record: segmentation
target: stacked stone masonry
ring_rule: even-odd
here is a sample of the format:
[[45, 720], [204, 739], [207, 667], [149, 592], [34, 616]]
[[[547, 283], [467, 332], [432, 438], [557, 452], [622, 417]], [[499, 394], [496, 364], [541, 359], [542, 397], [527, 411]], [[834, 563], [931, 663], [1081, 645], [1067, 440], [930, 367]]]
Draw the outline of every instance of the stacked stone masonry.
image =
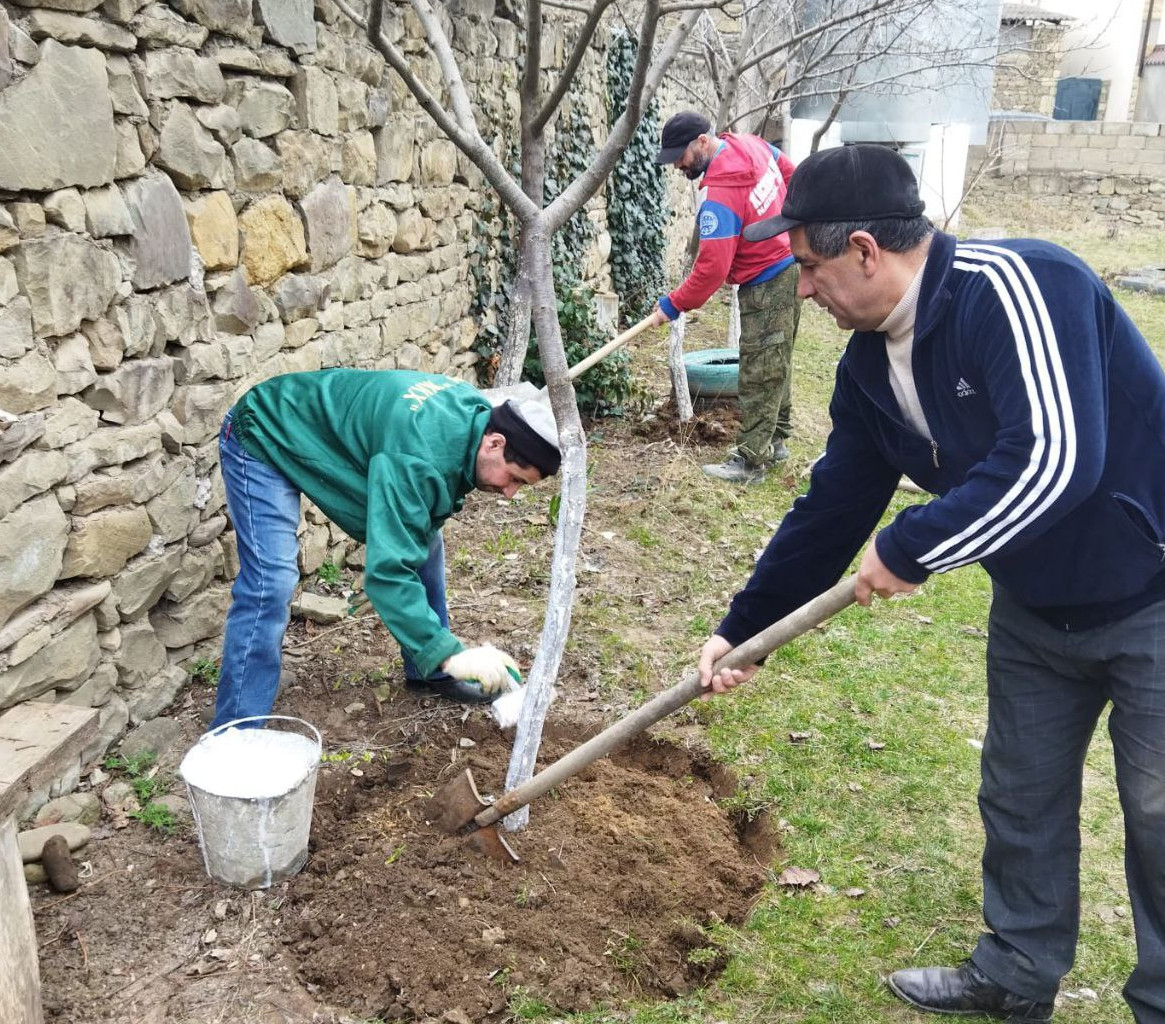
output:
[[989, 169], [978, 177], [976, 187], [992, 195], [1030, 194], [1048, 206], [1071, 210], [1087, 218], [1157, 226], [1165, 225], [1165, 130], [1157, 123], [1078, 121], [996, 121], [991, 124], [987, 146], [971, 150], [967, 176], [973, 179], [984, 166]]
[[1001, 52], [995, 71], [991, 109], [999, 111], [1025, 111], [1049, 117], [1053, 114], [1059, 68], [1064, 46], [1064, 27], [1061, 23], [1038, 22], [1007, 25], [1002, 28]]
[[[479, 174], [419, 109], [401, 80], [329, 0], [43, 0], [38, 5], [0, 4], [0, 579], [0, 710], [27, 699], [54, 699], [101, 709], [100, 735], [86, 755], [98, 756], [133, 723], [155, 717], [181, 692], [192, 659], [216, 655], [237, 557], [218, 464], [217, 433], [223, 414], [248, 386], [279, 373], [337, 366], [419, 368], [477, 380], [468, 253], [485, 187]], [[493, 18], [494, 0], [444, 4], [447, 25], [486, 130], [495, 129], [500, 154], [514, 134], [521, 34], [511, 21]], [[305, 503], [300, 568], [360, 562], [359, 548]], [[437, 63], [426, 54], [419, 22], [401, 5], [389, 10], [385, 31], [406, 51], [429, 90], [442, 93]], [[583, 66], [581, 92], [598, 144], [606, 137], [605, 51], [598, 45]], [[589, 284], [609, 291], [605, 201], [601, 195], [587, 207], [599, 233], [586, 263]], [[563, 66], [572, 36], [570, 21], [554, 25], [543, 45], [545, 69]]]

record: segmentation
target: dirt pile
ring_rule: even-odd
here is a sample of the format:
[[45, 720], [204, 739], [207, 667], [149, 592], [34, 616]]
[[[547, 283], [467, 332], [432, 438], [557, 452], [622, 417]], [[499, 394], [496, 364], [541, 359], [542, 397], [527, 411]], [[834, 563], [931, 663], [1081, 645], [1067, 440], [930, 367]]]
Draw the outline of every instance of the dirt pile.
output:
[[[765, 880], [774, 852], [764, 816], [747, 827], [734, 821], [724, 802], [735, 788], [723, 770], [700, 752], [646, 739], [566, 782], [533, 806], [530, 828], [511, 837], [523, 861], [514, 867], [487, 861], [425, 823], [422, 810], [431, 793], [454, 772], [470, 765], [483, 793], [501, 791], [511, 743], [483, 712], [418, 698], [402, 689], [398, 648], [383, 628], [352, 620], [334, 628], [294, 622], [285, 648], [288, 683], [275, 708], [319, 726], [330, 758], [320, 769], [309, 862], [303, 873], [264, 892], [240, 892], [207, 880], [191, 824], [166, 837], [136, 821], [102, 822], [81, 854], [81, 889], [65, 897], [32, 887], [47, 1020], [77, 1024], [108, 1020], [126, 1024], [319, 1024], [376, 1018], [443, 1018], [453, 1024], [498, 1019], [524, 998], [566, 1011], [668, 997], [702, 984], [724, 965], [715, 925], [742, 922]], [[451, 608], [461, 635], [490, 637], [528, 665], [539, 626], [549, 555], [546, 520], [523, 507], [481, 498], [452, 523]], [[691, 438], [665, 411], [653, 423], [604, 425], [604, 446], [617, 450], [593, 498], [597, 513], [647, 499]], [[619, 673], [604, 673], [581, 639], [580, 651], [566, 662], [539, 759], [545, 765], [643, 699], [624, 691]], [[619, 558], [636, 545], [614, 533], [592, 537], [580, 580], [579, 600], [609, 600], [610, 589], [633, 583], [645, 605], [656, 597]], [[180, 793], [173, 774], [183, 753], [200, 735], [214, 697], [211, 686], [196, 683], [167, 714], [182, 725], [182, 737], [156, 769]], [[695, 428], [717, 443], [734, 435], [736, 408], [724, 405]], [[674, 615], [689, 615], [687, 602], [676, 601]], [[674, 682], [657, 673], [657, 689]], [[642, 441], [654, 429], [661, 443]]]
[[[438, 778], [469, 763], [479, 782], [502, 779], [509, 748], [488, 723], [470, 720], [397, 762], [358, 766], [359, 775], [331, 772], [322, 782], [317, 804], [311, 868], [289, 888], [286, 922], [305, 978], [330, 1002], [383, 1018], [438, 1016], [452, 1009], [477, 1019], [501, 1013], [515, 990], [563, 1011], [580, 1011], [605, 1003], [677, 995], [702, 981], [722, 963], [709, 929], [720, 921], [742, 922], [765, 874], [713, 798], [728, 796], [729, 780], [708, 761], [666, 744], [644, 740], [611, 760], [590, 767], [533, 807], [530, 827], [510, 838], [523, 859], [519, 865], [502, 864], [471, 853], [461, 838], [442, 836], [423, 820], [422, 810]], [[544, 758], [554, 758], [574, 745], [560, 736], [579, 732], [559, 725], [543, 747]], [[746, 831], [763, 838], [763, 823]]]

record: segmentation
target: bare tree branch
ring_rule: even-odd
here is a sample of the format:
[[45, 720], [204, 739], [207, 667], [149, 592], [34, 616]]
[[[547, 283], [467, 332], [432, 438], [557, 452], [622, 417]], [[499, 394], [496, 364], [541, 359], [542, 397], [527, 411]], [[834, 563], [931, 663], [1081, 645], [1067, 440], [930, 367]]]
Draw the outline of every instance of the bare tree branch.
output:
[[[947, 61], [936, 62], [928, 60], [915, 66], [871, 80], [863, 81], [861, 88], [892, 85], [923, 71], [949, 69], [965, 69], [970, 66], [990, 66], [990, 62], [969, 62], [957, 56]], [[778, 102], [787, 102], [835, 95], [836, 89], [832, 87], [821, 89], [800, 89], [785, 93], [776, 100], [770, 100], [752, 107], [736, 116], [735, 121], [743, 120], [752, 115], [771, 108]], [[826, 78], [826, 75], [807, 75], [802, 78], [798, 84], [815, 77]]]
[[464, 127], [426, 87], [416, 76], [404, 55], [383, 33], [383, 0], [371, 0], [367, 22], [346, 0], [336, 0], [336, 7], [356, 25], [365, 29], [372, 44], [401, 78], [420, 106], [447, 136], [481, 171], [503, 200], [520, 218], [525, 219], [536, 215], [539, 209], [524, 193], [479, 134], [470, 110], [468, 126]]
[[903, 0], [876, 0], [871, 5], [839, 15], [798, 32], [776, 45], [754, 55], [741, 65], [741, 72], [757, 65], [783, 51], [788, 50], [802, 41], [823, 35], [833, 28], [857, 21], [865, 21], [875, 14], [888, 8], [900, 7]]
[[[526, 49], [525, 62], [520, 90], [521, 100], [521, 118], [524, 139], [533, 125], [539, 90], [539, 77], [541, 69], [541, 51], [542, 17], [540, 0], [527, 0], [526, 9]], [[530, 197], [537, 202], [537, 197]]]
[[[838, 90], [829, 111], [811, 137], [810, 153], [816, 153], [822, 139], [837, 117], [849, 93], [861, 65], [856, 62], [849, 65], [846, 75], [846, 80]], [[865, 33], [865, 38], [867, 41], [873, 29], [868, 27]]]
[[698, 106], [706, 103], [706, 95], [697, 89], [684, 79], [670, 73], [665, 76], [669, 86], [684, 94], [686, 98], [690, 100], [693, 106]]
[[[734, 103], [740, 78], [743, 72], [742, 63], [735, 62], [730, 65], [728, 74], [725, 78], [723, 91], [718, 91], [720, 101], [715, 114], [715, 124], [718, 130], [728, 121], [732, 105]], [[748, 53], [753, 41], [753, 19], [742, 22], [739, 51], [742, 56]]]
[[591, 41], [604, 14], [614, 0], [596, 0], [581, 28], [580, 33], [568, 61], [563, 69], [553, 90], [543, 106], [531, 119], [532, 130], [537, 133], [541, 132], [554, 114], [573, 81], [579, 66], [590, 46]]
[[687, 11], [696, 10], [723, 9], [728, 6], [731, 0], [684, 0], [678, 2], [661, 5], [660, 10], [661, 16]]
[[461, 73], [437, 13], [427, 0], [409, 0], [422, 25], [429, 45], [437, 60], [444, 79], [457, 123], [467, 132], [477, 133], [475, 119]]
[[649, 106], [667, 69], [675, 58], [701, 14], [699, 10], [687, 11], [665, 41], [654, 61], [651, 57], [658, 18], [659, 0], [646, 0], [643, 10], [636, 62], [629, 87], [627, 105], [612, 127], [603, 146], [587, 168], [545, 209], [549, 230], [553, 232], [594, 195], [615, 165], [639, 123], [643, 109]]

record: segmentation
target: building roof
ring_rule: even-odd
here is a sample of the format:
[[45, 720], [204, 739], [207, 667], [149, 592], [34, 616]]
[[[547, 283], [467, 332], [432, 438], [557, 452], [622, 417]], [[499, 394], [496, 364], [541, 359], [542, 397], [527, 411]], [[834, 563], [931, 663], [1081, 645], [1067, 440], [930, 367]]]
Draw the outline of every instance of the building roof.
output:
[[1033, 21], [1053, 23], [1057, 24], [1075, 20], [1071, 15], [1056, 12], [1046, 9], [1040, 3], [1030, 2], [1005, 2], [1002, 7], [1001, 22], [1026, 22]]
[[1165, 44], [1158, 44], [1146, 57], [1144, 61], [1144, 66], [1165, 66]]

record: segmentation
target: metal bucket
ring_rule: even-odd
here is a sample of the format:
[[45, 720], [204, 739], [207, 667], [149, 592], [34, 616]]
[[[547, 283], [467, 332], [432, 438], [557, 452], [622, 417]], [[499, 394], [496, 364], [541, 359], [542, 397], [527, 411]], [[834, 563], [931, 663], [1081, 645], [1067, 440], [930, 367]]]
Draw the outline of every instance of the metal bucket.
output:
[[[317, 729], [303, 720], [286, 716], [258, 716], [231, 721], [203, 735], [182, 760], [179, 771], [186, 783], [207, 874], [221, 883], [247, 889], [263, 889], [297, 873], [306, 863], [316, 777], [323, 742]], [[234, 728], [249, 722], [281, 723], [276, 729]]]

